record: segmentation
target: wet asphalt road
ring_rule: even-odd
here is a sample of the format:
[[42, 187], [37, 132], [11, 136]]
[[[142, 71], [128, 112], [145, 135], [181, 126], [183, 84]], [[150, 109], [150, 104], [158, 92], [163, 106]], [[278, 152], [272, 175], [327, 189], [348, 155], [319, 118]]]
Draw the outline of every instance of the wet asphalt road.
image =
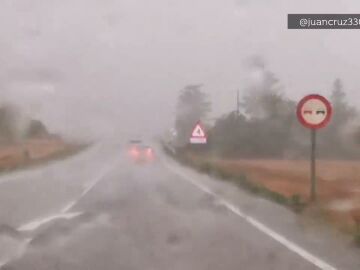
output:
[[40, 168], [4, 175], [0, 179], [0, 264], [4, 270], [17, 269], [82, 269], [86, 270], [109, 269], [135, 270], [140, 269], [169, 270], [200, 269], [212, 270], [265, 269], [360, 269], [359, 251], [352, 247], [348, 240], [320, 227], [311, 227], [285, 208], [247, 194], [227, 184], [181, 167], [158, 152], [158, 160], [153, 164], [141, 165], [131, 164], [119, 143], [99, 144], [75, 157]]

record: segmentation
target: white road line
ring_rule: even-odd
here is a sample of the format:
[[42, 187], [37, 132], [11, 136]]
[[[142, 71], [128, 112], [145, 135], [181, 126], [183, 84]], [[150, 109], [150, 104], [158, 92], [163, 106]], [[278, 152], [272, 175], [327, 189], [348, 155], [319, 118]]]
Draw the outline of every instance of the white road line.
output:
[[41, 219], [33, 221], [30, 222], [21, 226], [16, 230], [20, 231], [32, 231], [45, 224], [57, 219], [67, 219], [69, 220], [78, 216], [82, 214], [81, 212], [73, 212], [75, 213], [60, 214], [51, 216]]
[[69, 202], [61, 211], [61, 213], [66, 213], [70, 210], [76, 205], [77, 201], [78, 200], [76, 200]]
[[66, 213], [72, 209], [76, 204], [92, 190], [106, 175], [112, 171], [117, 163], [117, 161], [113, 163], [99, 174], [83, 191], [79, 197], [77, 199], [70, 202], [61, 210], [61, 213]]
[[81, 214], [82, 213], [75, 212], [77, 213], [69, 213], [70, 210], [89, 192], [94, 188], [97, 183], [98, 183], [113, 169], [117, 163], [117, 161], [116, 161], [109, 166], [100, 173], [86, 188], [80, 195], [77, 199], [70, 202], [63, 208], [61, 210], [59, 214], [53, 214], [49, 216], [38, 219], [33, 220], [26, 223], [18, 227], [17, 230], [22, 231], [29, 231], [34, 230], [44, 224], [56, 219], [62, 219], [60, 218], [70, 219], [77, 216]]
[[[77, 199], [70, 202], [62, 209], [61, 208], [60, 214], [56, 214], [45, 217], [31, 221], [19, 226], [17, 229], [19, 231], [32, 231], [47, 223], [57, 219], [71, 219], [83, 214], [80, 212], [69, 213], [70, 210], [89, 192], [94, 188], [96, 184], [102, 180], [116, 165], [118, 161], [117, 160], [114, 162], [99, 174], [86, 188], [80, 195]], [[25, 252], [28, 245], [33, 238], [27, 238], [24, 247], [21, 253], [17, 254], [17, 258], [22, 256], [21, 255]], [[0, 270], [5, 265], [11, 261], [11, 259], [4, 261], [0, 261]], [[2, 180], [0, 184], [4, 183], [8, 180], [5, 179], [6, 181]]]
[[[83, 214], [80, 212], [69, 213], [70, 210], [89, 192], [94, 188], [96, 184], [100, 182], [117, 164], [117, 161], [115, 161], [98, 175], [86, 188], [80, 195], [77, 199], [70, 202], [62, 209], [61, 208], [60, 214], [54, 214], [49, 216], [34, 220], [28, 222], [22, 225], [17, 228], [18, 231], [31, 231], [35, 230], [41, 226], [54, 220], [59, 219], [71, 219]], [[20, 257], [24, 253], [26, 249], [28, 244], [32, 239], [30, 238], [25, 241], [27, 241], [23, 251], [17, 256]], [[6, 261], [0, 261], [0, 270], [5, 265], [11, 261], [10, 259]]]
[[190, 176], [184, 172], [164, 161], [165, 166], [170, 170], [178, 175], [185, 180], [189, 182], [204, 192], [213, 196], [230, 211], [247, 221], [248, 223], [263, 233], [267, 235], [278, 242], [291, 251], [295, 253], [307, 261], [311, 263], [320, 269], [325, 270], [337, 270], [337, 268], [327, 263], [323, 260], [307, 251], [303, 248], [292, 242], [292, 241], [281, 235], [254, 218], [244, 213], [237, 207], [231, 203], [224, 199], [204, 185], [195, 180]]
[[22, 244], [18, 249], [16, 253], [10, 258], [6, 258], [5, 260], [1, 261], [0, 262], [0, 269], [1, 269], [12, 260], [14, 260], [21, 257], [26, 251], [27, 248], [32, 239], [30, 238], [26, 238]]

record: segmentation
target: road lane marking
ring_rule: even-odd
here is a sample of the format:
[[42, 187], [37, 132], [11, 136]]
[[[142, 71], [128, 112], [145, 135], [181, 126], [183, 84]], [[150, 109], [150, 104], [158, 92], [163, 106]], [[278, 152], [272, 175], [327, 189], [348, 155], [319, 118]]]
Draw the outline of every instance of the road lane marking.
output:
[[226, 200], [198, 181], [194, 180], [192, 176], [190, 176], [177, 168], [164, 161], [164, 165], [170, 170], [185, 180], [198, 188], [204, 192], [213, 196], [223, 205], [229, 210], [233, 213], [242, 218], [246, 221], [251, 225], [260, 231], [273, 239], [285, 247], [289, 250], [295, 253], [304, 259], [317, 267], [322, 270], [338, 270], [337, 268], [329, 264], [320, 258], [312, 254], [303, 248], [293, 242], [284, 236], [281, 235], [265, 225], [256, 219], [244, 213], [237, 207], [233, 204]]
[[105, 176], [113, 170], [116, 165], [118, 161], [117, 160], [113, 163], [111, 163], [111, 165], [104, 170], [84, 189], [78, 198], [68, 203], [61, 211], [61, 213], [66, 213], [69, 211], [83, 198], [102, 180]]
[[32, 239], [31, 238], [27, 238], [23, 240], [23, 243], [21, 243], [20, 247], [18, 247], [17, 251], [9, 257], [6, 258], [1, 261], [0, 262], [0, 269], [1, 269], [12, 260], [14, 260], [21, 257], [26, 251], [26, 250]]
[[[59, 214], [51, 215], [40, 219], [36, 219], [19, 226], [17, 230], [22, 232], [33, 231], [45, 224], [57, 219], [71, 219], [76, 217], [82, 214], [82, 212], [78, 212], [68, 213], [88, 192], [95, 187], [95, 185], [103, 179], [117, 164], [118, 160], [115, 160], [111, 165], [107, 167], [86, 187], [77, 199], [70, 202], [62, 209]], [[25, 239], [25, 244], [22, 250], [16, 254], [16, 257], [14, 258], [9, 258], [0, 262], [0, 269], [14, 259], [17, 258], [20, 258], [27, 248], [29, 243], [31, 242], [32, 238]], [[4, 180], [0, 180], [0, 184], [7, 182], [7, 179]]]
[[60, 214], [51, 216], [41, 219], [35, 220], [21, 226], [16, 230], [21, 231], [33, 231], [40, 227], [41, 226], [54, 220], [61, 219], [65, 219], [69, 220], [74, 218], [82, 214], [81, 212], [76, 212], [72, 213]]
[[36, 229], [44, 224], [56, 219], [62, 219], [60, 218], [70, 219], [75, 217], [81, 214], [80, 212], [70, 213], [69, 212], [74, 206], [100, 182], [115, 166], [117, 162], [117, 161], [113, 163], [99, 174], [83, 191], [77, 199], [70, 202], [63, 208], [61, 210], [59, 214], [55, 214], [45, 217], [38, 219], [33, 220], [26, 223], [22, 225], [17, 228], [18, 231], [31, 231]]
[[70, 213], [68, 212], [89, 192], [114, 168], [117, 163], [117, 159], [115, 162], [111, 163], [111, 165], [107, 167], [85, 188], [77, 199], [70, 202], [63, 208], [61, 209], [59, 214], [53, 214], [49, 216], [38, 219], [33, 220], [26, 223], [18, 227], [17, 230], [22, 231], [29, 231], [34, 230], [42, 225], [47, 223], [55, 219], [63, 218], [68, 219], [70, 219], [81, 214], [80, 212]]
[[[67, 219], [69, 220], [78, 216], [82, 214], [81, 212], [77, 212], [69, 213], [70, 210], [87, 194], [115, 167], [118, 161], [116, 160], [115, 162], [111, 163], [111, 165], [107, 167], [86, 187], [77, 199], [70, 202], [62, 209], [59, 214], [52, 215], [39, 219], [33, 220], [22, 225], [17, 228], [18, 231], [26, 232], [35, 230], [45, 224], [57, 219]], [[28, 245], [33, 238], [28, 238], [22, 251], [16, 254], [16, 258], [20, 258], [26, 250]], [[4, 261], [0, 261], [0, 269], [8, 263], [15, 258], [10, 258]]]
[[70, 202], [61, 210], [61, 213], [66, 213], [70, 210], [76, 205], [77, 201], [78, 200], [74, 200]]

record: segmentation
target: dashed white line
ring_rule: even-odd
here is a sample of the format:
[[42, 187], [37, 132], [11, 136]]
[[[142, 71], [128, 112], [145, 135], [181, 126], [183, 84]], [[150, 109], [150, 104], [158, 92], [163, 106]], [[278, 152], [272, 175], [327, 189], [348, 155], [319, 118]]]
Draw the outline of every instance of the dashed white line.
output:
[[[56, 214], [41, 218], [30, 221], [22, 225], [17, 228], [18, 231], [32, 231], [36, 229], [45, 224], [57, 219], [71, 219], [83, 214], [80, 212], [69, 213], [70, 210], [88, 193], [115, 167], [118, 161], [117, 160], [114, 162], [99, 174], [84, 190], [77, 199], [70, 202], [63, 208], [60, 210], [60, 214]], [[20, 257], [25, 251], [28, 245], [32, 239], [29, 238], [25, 240], [25, 244], [22, 250], [15, 257]], [[0, 269], [12, 260], [10, 258], [4, 261], [0, 261]], [[6, 181], [0, 181], [0, 184], [4, 183]]]
[[307, 251], [284, 236], [281, 235], [265, 225], [256, 219], [244, 213], [237, 207], [231, 203], [221, 197], [206, 186], [200, 183], [184, 172], [164, 161], [165, 166], [170, 170], [175, 173], [182, 178], [195, 186], [204, 192], [213, 196], [223, 205], [229, 210], [238, 216], [244, 219], [251, 225], [260, 231], [278, 242], [291, 251], [295, 253], [304, 259], [317, 267], [322, 270], [338, 270], [337, 268], [329, 264], [323, 260]]
[[68, 213], [82, 198], [94, 188], [96, 184], [100, 181], [113, 169], [117, 162], [114, 162], [108, 167], [99, 174], [84, 190], [77, 199], [70, 202], [65, 205], [65, 207], [61, 209], [59, 214], [53, 214], [49, 216], [38, 219], [33, 220], [22, 225], [18, 227], [19, 232], [20, 231], [24, 231], [33, 230], [55, 219], [59, 219], [63, 218], [68, 219], [72, 218], [81, 214], [82, 213], [75, 212], [77, 213]]
[[70, 202], [61, 210], [61, 213], [66, 213], [71, 210], [74, 206], [94, 188], [110, 171], [114, 168], [117, 163], [117, 161], [113, 163], [99, 174], [83, 191], [77, 199]]

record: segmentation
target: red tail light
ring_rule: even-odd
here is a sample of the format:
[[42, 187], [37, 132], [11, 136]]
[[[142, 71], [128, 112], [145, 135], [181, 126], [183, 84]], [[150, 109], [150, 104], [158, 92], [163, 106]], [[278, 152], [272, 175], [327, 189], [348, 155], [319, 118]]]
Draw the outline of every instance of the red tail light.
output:
[[149, 147], [146, 151], [146, 153], [147, 157], [152, 158], [154, 155], [153, 150], [150, 148]]
[[129, 152], [132, 157], [138, 157], [140, 153], [138, 149], [135, 147], [133, 147]]

